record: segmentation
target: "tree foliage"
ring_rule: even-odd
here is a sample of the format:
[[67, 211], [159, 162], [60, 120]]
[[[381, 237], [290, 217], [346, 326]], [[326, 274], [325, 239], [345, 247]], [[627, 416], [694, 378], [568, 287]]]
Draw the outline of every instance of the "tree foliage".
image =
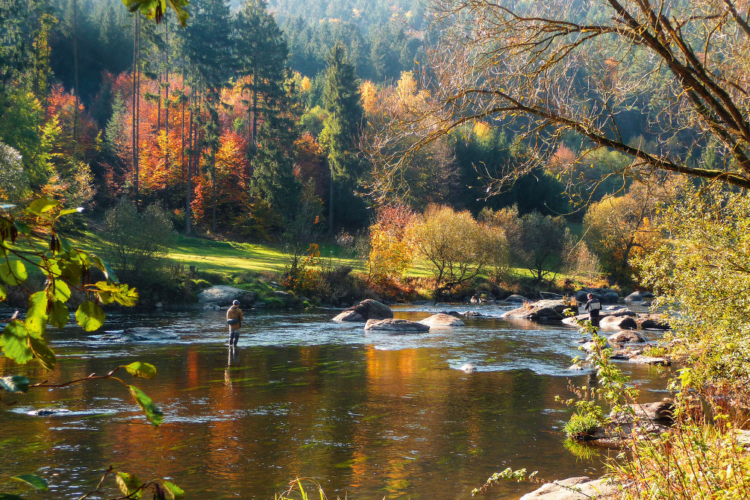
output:
[[435, 300], [439, 299], [441, 293], [477, 276], [494, 257], [494, 245], [502, 244], [503, 238], [502, 230], [494, 226], [481, 226], [468, 211], [458, 212], [447, 206], [430, 205], [414, 228], [414, 242], [420, 256], [427, 261], [434, 278], [434, 290]]
[[750, 280], [750, 264], [748, 251], [750, 223], [750, 199], [745, 192], [736, 193], [716, 187], [701, 191], [688, 187], [681, 193], [677, 201], [660, 212], [654, 221], [654, 227], [664, 237], [655, 251], [639, 256], [635, 261], [643, 285], [657, 293], [656, 306], [665, 307], [674, 336], [690, 341], [685, 345], [689, 369], [685, 374], [691, 387], [699, 387], [705, 382], [721, 384], [727, 381], [746, 381], [750, 376], [750, 344], [747, 336], [749, 312], [746, 298]]

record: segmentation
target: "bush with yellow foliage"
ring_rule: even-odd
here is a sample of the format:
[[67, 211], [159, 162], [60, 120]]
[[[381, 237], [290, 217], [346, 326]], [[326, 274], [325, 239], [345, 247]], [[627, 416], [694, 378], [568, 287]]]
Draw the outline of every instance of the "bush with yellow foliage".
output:
[[414, 243], [419, 255], [426, 261], [434, 276], [434, 297], [437, 301], [442, 293], [478, 276], [488, 265], [495, 264], [507, 256], [507, 243], [503, 230], [499, 227], [487, 224], [481, 224], [467, 211], [458, 211], [446, 206], [430, 205], [414, 227], [413, 233]]
[[370, 250], [367, 262], [370, 280], [379, 284], [390, 283], [401, 278], [411, 265], [414, 259], [414, 248], [412, 234], [413, 226], [416, 220], [417, 214], [407, 206], [396, 204], [378, 207], [376, 221], [370, 228]]
[[585, 240], [590, 249], [597, 254], [603, 271], [617, 280], [631, 281], [633, 272], [630, 263], [631, 259], [653, 251], [660, 243], [659, 233], [652, 227], [652, 220], [659, 205], [668, 202], [672, 197], [679, 182], [672, 181], [657, 185], [634, 183], [624, 196], [607, 196], [597, 203], [592, 204], [584, 218]]

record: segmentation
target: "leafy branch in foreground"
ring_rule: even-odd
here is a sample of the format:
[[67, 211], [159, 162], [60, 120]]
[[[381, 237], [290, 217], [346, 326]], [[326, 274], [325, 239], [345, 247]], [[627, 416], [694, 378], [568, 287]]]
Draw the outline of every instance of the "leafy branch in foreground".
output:
[[[95, 331], [103, 325], [106, 316], [100, 306], [115, 303], [125, 306], [134, 306], [138, 298], [137, 292], [119, 281], [108, 265], [95, 254], [73, 246], [68, 240], [57, 232], [55, 225], [62, 217], [82, 210], [78, 209], [62, 210], [58, 201], [47, 198], [41, 198], [34, 201], [24, 210], [16, 210], [14, 205], [0, 204], [0, 302], [7, 299], [7, 286], [17, 286], [30, 294], [26, 319], [22, 321], [15, 315], [5, 327], [0, 338], [0, 346], [7, 357], [19, 364], [24, 364], [36, 357], [47, 371], [55, 366], [55, 356], [44, 339], [48, 324], [61, 330], [68, 324], [70, 313], [67, 304], [74, 289], [84, 293], [87, 300], [80, 305], [74, 315], [78, 323], [85, 331]], [[44, 290], [33, 293], [24, 286], [29, 276], [27, 266], [39, 270], [46, 279]], [[99, 269], [106, 280], [91, 282], [92, 269]]]
[[[105, 314], [101, 306], [116, 303], [125, 306], [135, 306], [138, 296], [137, 291], [120, 282], [107, 264], [95, 254], [75, 247], [54, 228], [61, 217], [81, 211], [77, 209], [62, 210], [58, 201], [40, 197], [23, 210], [8, 204], [0, 204], [0, 302], [7, 300], [7, 286], [17, 286], [30, 295], [25, 319], [21, 320], [17, 311], [0, 334], [0, 346], [5, 357], [18, 364], [25, 364], [35, 358], [45, 370], [50, 371], [55, 367], [56, 359], [45, 338], [48, 325], [61, 329], [67, 325], [70, 315], [67, 305], [75, 289], [86, 295], [86, 299], [77, 309], [75, 317], [79, 325], [86, 331], [95, 331], [104, 324]], [[156, 368], [148, 363], [138, 361], [116, 368], [104, 375], [91, 374], [86, 377], [61, 383], [50, 383], [46, 380], [36, 383], [21, 375], [0, 376], [0, 390], [12, 394], [26, 393], [32, 388], [58, 388], [93, 380], [112, 379], [125, 386], [150, 423], [157, 428], [162, 422], [163, 414], [145, 392], [114, 375], [122, 368], [133, 377], [151, 379], [156, 376]], [[117, 473], [118, 483], [125, 498], [140, 499], [146, 491], [152, 491], [155, 499], [182, 498], [183, 491], [168, 481], [155, 481], [144, 483], [125, 473]], [[24, 287], [29, 275], [27, 267], [35, 268], [46, 277], [44, 290], [35, 292]], [[32, 474], [24, 474], [13, 478], [40, 490], [47, 490], [47, 484], [43, 478]], [[92, 282], [91, 275], [95, 267], [104, 275], [105, 280]], [[0, 494], [0, 500], [14, 500], [22, 497]], [[0, 395], [0, 402], [11, 405], [16, 401], [8, 402]], [[113, 470], [109, 468], [99, 487]]]
[[479, 488], [476, 488], [471, 491], [472, 496], [485, 493], [493, 486], [502, 481], [514, 481], [519, 482], [535, 480], [538, 470], [528, 474], [525, 468], [513, 471], [511, 468], [506, 468], [503, 472], [494, 473], [490, 478], [488, 478], [485, 484]]

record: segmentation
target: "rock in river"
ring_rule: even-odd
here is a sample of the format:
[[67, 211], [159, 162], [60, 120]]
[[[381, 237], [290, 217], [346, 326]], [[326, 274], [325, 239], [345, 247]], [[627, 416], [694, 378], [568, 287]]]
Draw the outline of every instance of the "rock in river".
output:
[[664, 330], [668, 330], [671, 328], [668, 322], [662, 318], [662, 316], [658, 314], [643, 314], [637, 316], [636, 321], [641, 329], [645, 329]]
[[646, 342], [646, 339], [642, 335], [635, 331], [631, 330], [624, 330], [626, 331], [621, 331], [609, 336], [608, 341], [611, 344], [638, 343]]
[[514, 294], [504, 299], [505, 302], [511, 302], [518, 303], [531, 302], [526, 298], [520, 295]]
[[174, 333], [153, 328], [143, 327], [135, 327], [117, 331], [108, 331], [98, 338], [100, 340], [111, 341], [153, 341], [170, 340], [178, 338]]
[[521, 497], [521, 500], [586, 500], [609, 497], [615, 495], [619, 490], [618, 486], [603, 479], [593, 480], [587, 477], [574, 477], [545, 484], [538, 489]]
[[565, 318], [564, 311], [570, 307], [562, 300], [542, 300], [534, 303], [524, 304], [524, 306], [505, 313], [502, 317], [509, 319], [523, 319], [537, 321], [561, 320]]
[[420, 321], [421, 324], [426, 325], [430, 327], [454, 327], [465, 326], [465, 323], [460, 319], [454, 316], [446, 314], [440, 313], [431, 316]]
[[342, 312], [333, 319], [334, 322], [366, 322], [369, 320], [380, 320], [393, 318], [393, 313], [389, 307], [381, 303], [371, 299], [366, 299], [358, 304]]
[[[600, 311], [600, 322], [603, 317], [615, 316], [626, 316], [635, 317], [636, 315], [633, 311], [625, 307], [607, 306], [611, 308]], [[576, 327], [578, 320], [584, 321], [589, 319], [589, 313], [585, 313], [563, 319], [563, 324]]]
[[599, 326], [600, 330], [638, 330], [638, 325], [633, 317], [625, 316], [607, 316], [600, 319]]
[[604, 288], [592, 288], [588, 289], [582, 289], [575, 293], [576, 301], [582, 304], [586, 303], [588, 299], [587, 297], [589, 293], [593, 294], [595, 298], [599, 299], [603, 303], [612, 303], [616, 304], [619, 300], [619, 296], [618, 292], [612, 289]]
[[249, 306], [254, 302], [257, 297], [257, 292], [243, 290], [238, 288], [225, 285], [217, 285], [204, 290], [198, 294], [198, 299], [201, 304], [215, 304], [219, 306], [230, 306], [234, 300], [240, 301], [240, 307], [245, 306]]
[[673, 419], [674, 404], [671, 400], [667, 399], [658, 402], [624, 405], [632, 409], [629, 411], [613, 412], [609, 415], [613, 421], [623, 423], [629, 423], [633, 422], [634, 418], [647, 420], [658, 423], [671, 423]]
[[66, 414], [71, 413], [69, 409], [53, 408], [44, 408], [46, 409], [34, 410], [27, 412], [27, 415], [31, 416], [35, 416], [44, 417], [62, 415]]
[[379, 320], [371, 319], [366, 322], [365, 330], [370, 331], [382, 331], [400, 333], [423, 333], [429, 331], [430, 327], [421, 323], [417, 322], [399, 319], [387, 319]]

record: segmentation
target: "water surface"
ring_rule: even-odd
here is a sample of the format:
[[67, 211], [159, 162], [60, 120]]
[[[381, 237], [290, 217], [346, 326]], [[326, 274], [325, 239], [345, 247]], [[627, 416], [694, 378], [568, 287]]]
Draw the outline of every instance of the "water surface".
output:
[[[570, 412], [554, 401], [556, 394], [568, 398], [567, 383], [590, 384], [589, 374], [569, 371], [578, 336], [575, 329], [501, 320], [498, 316], [510, 307], [472, 307], [484, 316], [466, 321], [467, 327], [415, 335], [365, 334], [362, 325], [330, 323], [335, 311], [309, 313], [251, 313], [234, 355], [225, 346], [224, 313], [210, 311], [110, 314], [103, 330], [115, 331], [134, 326], [151, 326], [175, 335], [173, 340], [152, 342], [106, 342], [73, 326], [49, 335], [60, 365], [51, 375], [0, 360], [0, 373], [24, 373], [37, 379], [61, 382], [103, 372], [138, 359], [157, 366], [157, 379], [135, 381], [164, 410], [164, 424], [156, 431], [145, 422], [122, 385], [108, 379], [18, 396], [16, 406], [0, 409], [0, 478], [32, 472], [48, 478], [53, 493], [25, 495], [29, 498], [76, 498], [95, 486], [103, 469], [112, 464], [145, 479], [170, 478], [195, 499], [251, 498], [271, 499], [294, 477], [315, 478], [331, 498], [373, 499], [390, 498], [465, 499], [493, 473], [507, 467], [537, 470], [545, 480], [600, 473], [602, 456], [591, 460], [577, 459], [565, 446], [561, 429]], [[661, 399], [663, 386], [656, 371], [622, 365], [644, 389], [644, 400]], [[468, 310], [457, 306], [413, 306], [396, 308], [396, 318], [420, 319], [440, 310]], [[508, 483], [492, 490], [491, 498], [516, 498], [538, 485]], [[26, 414], [47, 407], [71, 410], [68, 414], [43, 418]], [[467, 374], [458, 369], [467, 362], [476, 366], [476, 373]], [[0, 492], [21, 492], [14, 485], [0, 484]]]

